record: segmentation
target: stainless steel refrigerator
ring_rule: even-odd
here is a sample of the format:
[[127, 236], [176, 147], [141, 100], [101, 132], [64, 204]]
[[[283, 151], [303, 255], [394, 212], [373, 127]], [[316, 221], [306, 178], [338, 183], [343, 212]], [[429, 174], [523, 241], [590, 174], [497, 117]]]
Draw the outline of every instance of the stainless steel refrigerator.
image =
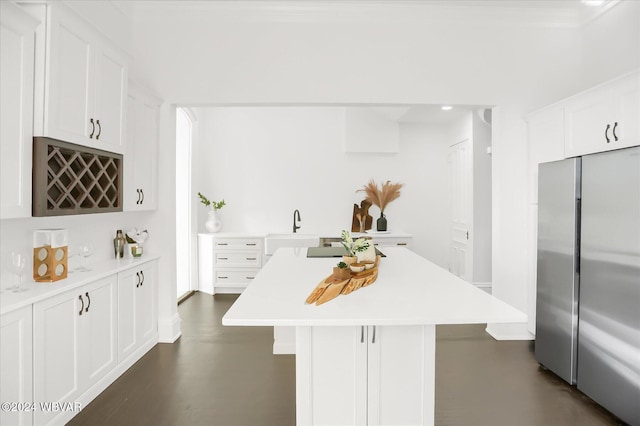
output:
[[538, 212], [538, 267], [535, 357], [542, 364], [629, 424], [640, 425], [640, 147], [636, 147], [543, 164], [539, 167]]

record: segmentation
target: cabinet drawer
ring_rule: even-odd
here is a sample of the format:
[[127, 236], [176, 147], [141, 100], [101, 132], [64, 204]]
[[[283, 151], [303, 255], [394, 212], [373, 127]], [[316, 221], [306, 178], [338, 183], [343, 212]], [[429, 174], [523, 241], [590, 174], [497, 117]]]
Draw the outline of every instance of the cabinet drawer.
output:
[[227, 250], [261, 250], [262, 244], [262, 240], [253, 238], [247, 239], [227, 238], [214, 239], [214, 250], [222, 249]]
[[238, 250], [226, 250], [224, 251], [218, 251], [214, 252], [214, 265], [216, 268], [223, 267], [261, 267], [261, 251], [259, 250], [244, 251]]
[[225, 285], [238, 284], [243, 284], [247, 285], [252, 282], [255, 278], [259, 270], [257, 269], [248, 269], [250, 270], [236, 271], [215, 271], [215, 281], [214, 285], [217, 286], [224, 287]]

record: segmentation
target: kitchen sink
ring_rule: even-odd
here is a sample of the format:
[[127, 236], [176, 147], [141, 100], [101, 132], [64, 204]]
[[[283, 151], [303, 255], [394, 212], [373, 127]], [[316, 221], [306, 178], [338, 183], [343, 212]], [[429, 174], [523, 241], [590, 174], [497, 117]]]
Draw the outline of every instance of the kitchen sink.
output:
[[283, 247], [318, 247], [320, 240], [319, 235], [298, 233], [285, 233], [281, 234], [268, 234], [265, 238], [265, 255], [273, 255], [277, 249]]

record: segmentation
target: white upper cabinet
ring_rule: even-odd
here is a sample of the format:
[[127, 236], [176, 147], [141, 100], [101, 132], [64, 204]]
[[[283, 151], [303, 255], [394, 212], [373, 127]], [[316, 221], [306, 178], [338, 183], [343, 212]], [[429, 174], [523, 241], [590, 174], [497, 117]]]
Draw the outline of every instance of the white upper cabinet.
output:
[[634, 146], [640, 144], [640, 116], [639, 75], [637, 72], [623, 78], [576, 96], [567, 101], [564, 108], [565, 124], [565, 151], [566, 157], [571, 157]]
[[36, 26], [40, 23], [11, 2], [2, 1], [0, 5], [0, 147], [0, 219], [27, 217], [31, 217], [31, 173], [33, 113], [34, 43]]
[[40, 55], [44, 51], [45, 58], [41, 68], [36, 69], [36, 79], [44, 80], [42, 96], [36, 95], [36, 110], [34, 132], [36, 136], [44, 136], [118, 153], [124, 153], [125, 145], [125, 116], [127, 85], [127, 62], [125, 56], [121, 54], [84, 22], [62, 6], [50, 5], [46, 7], [46, 29], [42, 32], [47, 44], [37, 50]]
[[131, 82], [127, 98], [127, 148], [124, 163], [124, 210], [130, 211], [137, 210], [152, 210], [157, 208], [157, 183], [159, 123], [159, 114], [161, 101]]

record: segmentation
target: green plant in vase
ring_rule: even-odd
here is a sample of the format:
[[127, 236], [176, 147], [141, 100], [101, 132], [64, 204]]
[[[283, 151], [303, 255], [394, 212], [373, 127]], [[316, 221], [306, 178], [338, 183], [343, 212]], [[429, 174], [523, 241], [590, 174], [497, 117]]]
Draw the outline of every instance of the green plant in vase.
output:
[[357, 261], [357, 254], [366, 251], [369, 247], [370, 241], [362, 237], [354, 240], [349, 232], [345, 230], [342, 230], [341, 237], [341, 244], [346, 250], [348, 254], [342, 257], [345, 263], [349, 264], [353, 263]]

